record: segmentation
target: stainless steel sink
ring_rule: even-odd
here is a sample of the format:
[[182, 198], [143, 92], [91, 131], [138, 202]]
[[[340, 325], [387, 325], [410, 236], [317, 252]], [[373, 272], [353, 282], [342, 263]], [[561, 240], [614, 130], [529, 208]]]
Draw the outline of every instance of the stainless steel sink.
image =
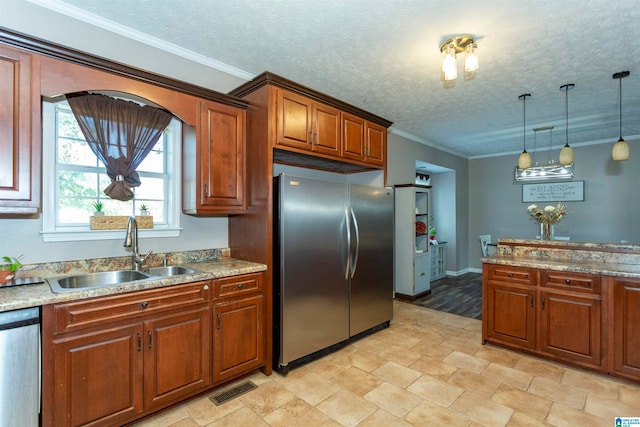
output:
[[178, 275], [199, 273], [201, 271], [184, 266], [176, 265], [171, 266], [166, 266], [147, 268], [142, 270], [143, 272], [152, 276], [160, 276], [165, 277]]
[[179, 275], [186, 274], [200, 273], [201, 271], [187, 267], [177, 266], [152, 267], [142, 271], [128, 270], [121, 270], [91, 273], [85, 273], [74, 275], [48, 278], [47, 281], [54, 293], [63, 293], [118, 285], [122, 283], [135, 282]]

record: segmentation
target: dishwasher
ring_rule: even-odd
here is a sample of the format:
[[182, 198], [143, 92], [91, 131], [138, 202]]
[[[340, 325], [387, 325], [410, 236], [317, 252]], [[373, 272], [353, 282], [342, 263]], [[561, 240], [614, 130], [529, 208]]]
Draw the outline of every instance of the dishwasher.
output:
[[38, 427], [40, 421], [40, 311], [39, 307], [0, 312], [0, 426]]

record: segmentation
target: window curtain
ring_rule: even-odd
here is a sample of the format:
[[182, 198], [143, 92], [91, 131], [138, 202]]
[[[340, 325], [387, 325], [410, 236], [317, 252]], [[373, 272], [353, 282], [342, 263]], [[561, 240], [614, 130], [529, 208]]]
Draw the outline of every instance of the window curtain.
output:
[[127, 201], [135, 198], [132, 188], [140, 186], [141, 182], [136, 169], [153, 148], [172, 118], [171, 114], [165, 110], [147, 105], [143, 106], [134, 102], [98, 94], [81, 93], [66, 95], [67, 100], [83, 134], [90, 148], [105, 166], [111, 183], [103, 192], [112, 199]]

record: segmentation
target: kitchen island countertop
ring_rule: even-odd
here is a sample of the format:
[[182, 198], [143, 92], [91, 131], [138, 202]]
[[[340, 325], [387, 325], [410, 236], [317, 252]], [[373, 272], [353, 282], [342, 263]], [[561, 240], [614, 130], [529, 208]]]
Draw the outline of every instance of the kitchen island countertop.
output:
[[265, 271], [268, 267], [263, 264], [225, 257], [220, 259], [200, 262], [184, 263], [182, 265], [202, 271], [197, 273], [150, 279], [142, 281], [124, 283], [112, 286], [61, 293], [53, 293], [49, 285], [46, 281], [40, 284], [6, 287], [0, 288], [0, 312], [49, 304], [136, 291], [171, 286], [186, 283], [244, 274]]

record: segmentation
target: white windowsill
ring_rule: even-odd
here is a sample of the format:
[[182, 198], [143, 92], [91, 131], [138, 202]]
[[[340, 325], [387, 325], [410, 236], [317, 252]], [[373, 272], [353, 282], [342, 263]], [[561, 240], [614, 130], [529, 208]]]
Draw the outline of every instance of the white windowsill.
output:
[[[44, 242], [86, 241], [105, 240], [113, 240], [124, 239], [125, 233], [125, 229], [121, 230], [88, 230], [66, 231], [44, 231], [41, 233]], [[182, 228], [164, 228], [160, 229], [139, 229], [139, 238], [179, 237]]]

